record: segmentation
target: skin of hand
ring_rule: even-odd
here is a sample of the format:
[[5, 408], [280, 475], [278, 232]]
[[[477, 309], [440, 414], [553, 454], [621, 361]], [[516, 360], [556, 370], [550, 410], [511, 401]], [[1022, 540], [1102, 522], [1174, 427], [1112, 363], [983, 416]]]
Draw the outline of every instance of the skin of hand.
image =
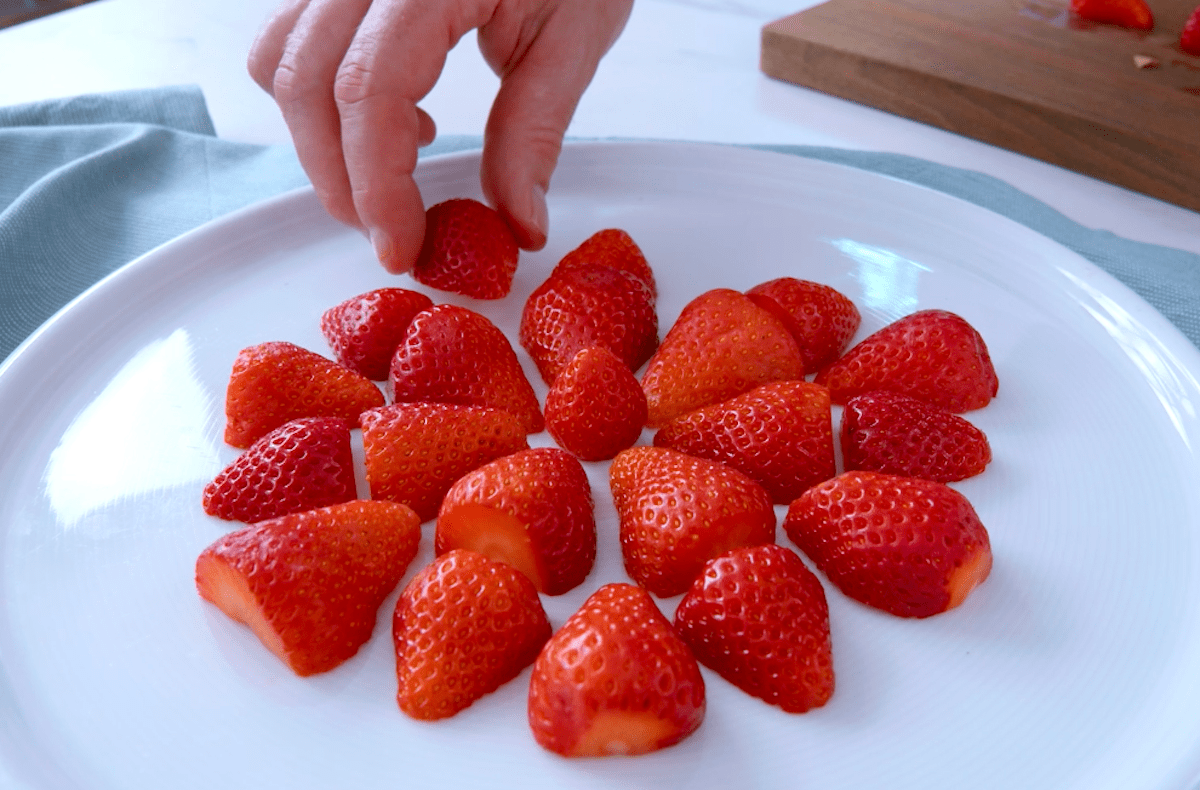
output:
[[275, 99], [288, 126], [300, 161], [330, 215], [367, 233], [383, 266], [393, 274], [411, 270], [420, 250], [425, 226], [425, 208], [414, 176], [418, 147], [429, 144], [436, 134], [433, 120], [416, 105], [435, 86], [449, 52], [468, 31], [476, 30], [482, 56], [501, 80], [484, 132], [480, 178], [484, 196], [507, 221], [524, 250], [544, 247], [548, 230], [546, 195], [568, 124], [602, 57], [618, 38], [630, 14], [633, 0], [285, 0], [266, 22], [252, 46], [247, 63], [252, 78]]

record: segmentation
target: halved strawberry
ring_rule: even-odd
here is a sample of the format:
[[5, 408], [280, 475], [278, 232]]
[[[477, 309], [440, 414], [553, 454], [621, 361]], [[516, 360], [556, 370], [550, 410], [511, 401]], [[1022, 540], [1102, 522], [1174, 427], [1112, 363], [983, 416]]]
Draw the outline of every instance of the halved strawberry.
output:
[[805, 373], [799, 347], [785, 326], [773, 314], [757, 305], [747, 295], [728, 289], [713, 289], [698, 296], [685, 307], [648, 363], [641, 381], [647, 397], [649, 427], [661, 427], [674, 418], [698, 408], [722, 401], [770, 381], [801, 379]]
[[354, 422], [363, 411], [384, 404], [384, 395], [372, 381], [318, 354], [288, 342], [266, 342], [242, 350], [235, 359], [226, 392], [226, 425], [223, 439], [231, 446], [245, 448], [269, 432], [294, 419], [321, 416], [339, 417]]
[[729, 466], [665, 448], [639, 446], [623, 451], [610, 464], [610, 486], [619, 521], [619, 530], [625, 570], [634, 581], [661, 598], [682, 594], [701, 571], [706, 561], [734, 547], [774, 543], [776, 519], [771, 499], [762, 486]]
[[597, 549], [596, 527], [590, 483], [580, 462], [572, 454], [557, 448], [532, 448], [499, 458], [462, 475], [447, 492], [437, 517], [435, 550], [439, 555], [454, 549], [467, 549], [509, 564], [522, 571], [542, 594], [561, 595], [579, 585], [592, 569]]
[[519, 262], [519, 249], [515, 236], [498, 212], [477, 200], [457, 197], [437, 204], [426, 210], [426, 230], [422, 248], [412, 272], [414, 279], [431, 287], [480, 299], [500, 299], [508, 294]]
[[1071, 0], [1070, 9], [1081, 18], [1096, 22], [1111, 24], [1138, 30], [1152, 30], [1154, 26], [1153, 13], [1144, 0]]
[[559, 445], [585, 461], [608, 460], [637, 441], [645, 424], [647, 411], [645, 395], [633, 372], [609, 350], [602, 348], [586, 348], [578, 352], [556, 377], [546, 396], [544, 411], [547, 430]]
[[530, 580], [511, 566], [469, 551], [455, 550], [437, 557], [408, 583], [398, 598], [392, 620], [398, 685], [397, 700], [400, 708], [413, 719], [432, 720], [450, 717], [507, 683], [533, 662], [553, 632], [539, 597]]
[[851, 398], [843, 411], [840, 427], [840, 439], [845, 470], [861, 469], [923, 478], [943, 483], [962, 480], [982, 472], [991, 459], [990, 446], [985, 433], [962, 417], [917, 399], [902, 394], [880, 391], [867, 393]]
[[498, 327], [483, 315], [464, 307], [448, 304], [441, 304], [420, 313], [414, 317], [402, 342], [396, 350], [391, 364], [390, 383], [394, 402], [437, 402], [504, 409], [516, 415], [529, 434], [544, 430], [544, 422], [537, 397], [508, 339]]
[[800, 713], [826, 704], [835, 687], [828, 606], [822, 583], [792, 550], [773, 544], [735, 549], [710, 561], [677, 606], [674, 620], [677, 631], [699, 661], [745, 692], [789, 712]]
[[756, 304], [770, 311], [783, 322], [799, 345], [805, 371], [814, 371], [833, 361], [843, 352], [860, 325], [861, 315], [854, 303], [845, 295], [828, 285], [790, 277], [783, 277], [764, 282], [745, 292]]
[[651, 268], [643, 252], [627, 231], [617, 228], [607, 228], [596, 232], [562, 258], [556, 266], [555, 271], [565, 269], [601, 265], [623, 270], [638, 277], [649, 289], [652, 299], [657, 299], [656, 282]]
[[1197, 6], [1188, 17], [1180, 33], [1179, 42], [1180, 48], [1187, 54], [1200, 57], [1200, 6]]
[[927, 617], [957, 606], [988, 576], [993, 562], [989, 535], [969, 501], [960, 493], [942, 483], [874, 472], [850, 471], [805, 492], [790, 505], [783, 526], [788, 536], [844, 594], [867, 605], [904, 617]]
[[352, 657], [371, 636], [379, 607], [400, 581], [416, 553], [420, 536], [419, 520], [410, 508], [389, 502], [355, 501], [259, 522], [223, 536], [198, 556], [194, 575], [200, 595], [236, 621], [247, 624], [265, 646], [282, 659], [298, 675], [305, 676], [330, 670]]
[[694, 732], [703, 721], [706, 705], [704, 681], [695, 658], [645, 591], [633, 585], [616, 583], [600, 587], [546, 644], [534, 664], [528, 699], [528, 718], [535, 740], [546, 749], [571, 758], [642, 754], [672, 746]]
[[957, 413], [980, 408], [988, 404], [998, 391], [998, 379], [986, 345], [980, 333], [961, 316], [944, 310], [923, 310], [905, 316], [883, 327], [854, 346], [842, 357], [818, 373], [814, 382], [829, 387], [834, 404], [843, 404], [856, 395], [875, 390], [887, 390], [909, 395]]
[[356, 499], [356, 484], [349, 423], [340, 418], [320, 417], [294, 420], [260, 438], [204, 487], [202, 502], [204, 512], [231, 521], [254, 522]]
[[658, 345], [658, 322], [653, 293], [642, 280], [627, 271], [607, 266], [594, 265], [557, 270], [532, 293], [524, 306], [519, 326], [518, 340], [533, 359], [544, 381], [551, 385], [561, 369], [583, 348], [602, 347], [609, 349], [632, 370], [640, 369]]
[[828, 389], [802, 380], [768, 383], [725, 401], [689, 412], [671, 421], [654, 435], [654, 445], [721, 462], [742, 472], [763, 486], [776, 504], [787, 504], [809, 487], [836, 475], [831, 404]]
[[364, 413], [361, 418], [365, 471], [372, 498], [400, 502], [412, 507], [424, 522], [435, 517], [443, 497], [457, 479], [471, 470], [502, 456], [528, 448], [524, 427], [514, 415], [504, 410], [440, 403], [401, 403], [377, 408]]
[[403, 338], [411, 320], [418, 313], [433, 306], [432, 299], [419, 292], [395, 287], [373, 290], [350, 298], [324, 312], [320, 322], [321, 329], [339, 363], [375, 381], [382, 381], [387, 379], [393, 353]]

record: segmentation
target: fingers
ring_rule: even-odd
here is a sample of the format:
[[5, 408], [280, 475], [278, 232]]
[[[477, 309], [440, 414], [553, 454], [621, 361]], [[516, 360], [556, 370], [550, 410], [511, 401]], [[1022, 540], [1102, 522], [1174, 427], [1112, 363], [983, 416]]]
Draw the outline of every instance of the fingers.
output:
[[[342, 151], [341, 121], [333, 92], [333, 85], [346, 51], [355, 37], [360, 21], [371, 5], [370, 0], [308, 0], [284, 39], [277, 64], [269, 75], [270, 89], [289, 128], [298, 156], [319, 198], [333, 216], [350, 225], [363, 227], [351, 194], [351, 186]], [[278, 34], [272, 33], [272, 47], [279, 47], [273, 40]], [[264, 67], [262, 79], [269, 79]]]
[[432, 119], [416, 105], [435, 85], [449, 51], [467, 31], [479, 27], [481, 50], [502, 81], [488, 121], [480, 176], [485, 194], [508, 220], [524, 249], [544, 246], [548, 229], [545, 195], [572, 115], [599, 62], [624, 25], [633, 0], [284, 0], [254, 43], [247, 62], [252, 78], [276, 99], [291, 132], [299, 158], [320, 199], [334, 217], [366, 230], [384, 267], [395, 273], [410, 270], [419, 252], [424, 232], [424, 204], [413, 176], [419, 146], [431, 143], [437, 131]]
[[446, 55], [465, 32], [477, 26], [492, 10], [485, 0], [434, 3], [399, 1], [374, 3], [364, 16], [335, 76], [334, 95], [341, 126], [341, 152], [346, 166], [351, 200], [360, 221], [367, 229], [380, 261], [391, 272], [411, 270], [420, 249], [424, 233], [424, 204], [412, 176], [416, 166], [418, 144], [431, 141], [435, 130], [431, 119], [415, 104], [433, 88], [444, 66]]
[[488, 120], [481, 166], [481, 183], [486, 196], [508, 221], [523, 249], [539, 249], [546, 243], [548, 220], [545, 198], [566, 131], [580, 99], [592, 79], [600, 61], [620, 33], [628, 17], [633, 0], [563, 0], [547, 5], [545, 14], [530, 36], [529, 18], [515, 22], [500, 15], [480, 31], [480, 45], [489, 64], [501, 75], [501, 85]]
[[260, 30], [249, 50], [247, 66], [252, 79], [268, 94], [274, 95], [273, 85], [275, 72], [282, 58], [288, 37], [300, 16], [308, 4], [308, 0], [285, 0], [275, 10]]

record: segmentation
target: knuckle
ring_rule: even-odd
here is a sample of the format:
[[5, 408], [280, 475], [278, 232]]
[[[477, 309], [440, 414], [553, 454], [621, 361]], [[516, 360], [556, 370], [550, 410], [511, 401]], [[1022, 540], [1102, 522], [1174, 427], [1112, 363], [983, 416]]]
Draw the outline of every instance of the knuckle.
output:
[[291, 59], [285, 57], [277, 66], [271, 77], [274, 97], [282, 105], [292, 104], [302, 99], [308, 91], [305, 78]]
[[347, 57], [338, 68], [334, 80], [333, 90], [335, 101], [342, 106], [352, 106], [360, 103], [371, 96], [373, 92], [373, 70], [370, 65], [355, 57]]

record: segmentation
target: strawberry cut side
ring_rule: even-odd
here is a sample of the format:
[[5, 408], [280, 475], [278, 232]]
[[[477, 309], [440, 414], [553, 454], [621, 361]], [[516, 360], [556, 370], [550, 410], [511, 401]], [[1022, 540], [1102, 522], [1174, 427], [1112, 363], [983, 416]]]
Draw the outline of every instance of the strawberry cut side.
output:
[[577, 458], [558, 448], [531, 448], [500, 458], [463, 475], [446, 493], [438, 515], [434, 547], [439, 555], [455, 548], [470, 549], [519, 568], [532, 580], [539, 592], [558, 596], [580, 585], [591, 570], [596, 557], [597, 540], [594, 505], [586, 473]]
[[439, 545], [470, 551], [507, 564], [519, 570], [532, 581], [537, 589], [544, 589], [547, 581], [540, 569], [525, 522], [511, 514], [494, 507], [471, 503], [444, 506], [437, 523], [437, 541]]

